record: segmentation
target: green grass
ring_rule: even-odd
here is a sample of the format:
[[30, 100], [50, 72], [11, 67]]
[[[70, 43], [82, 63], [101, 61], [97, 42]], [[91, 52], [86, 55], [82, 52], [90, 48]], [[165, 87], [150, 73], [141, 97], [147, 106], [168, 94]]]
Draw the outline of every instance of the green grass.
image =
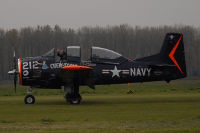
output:
[[15, 95], [12, 89], [12, 85], [0, 85], [0, 132], [31, 132], [35, 133], [52, 132], [92, 132], [151, 132], [170, 132], [174, 133], [179, 132], [200, 132], [200, 80], [179, 80], [168, 84], [161, 82], [138, 84], [131, 84], [130, 87], [134, 94], [127, 94], [128, 90], [129, 90], [127, 85], [121, 85], [99, 86], [94, 90], [89, 89], [86, 87], [81, 87], [81, 92], [83, 100], [81, 105], [70, 105], [66, 103], [63, 97], [63, 90], [35, 90], [34, 92], [36, 96], [36, 103], [33, 105], [25, 105], [23, 101], [25, 93], [26, 92], [24, 87], [19, 87], [17, 90], [17, 94]]

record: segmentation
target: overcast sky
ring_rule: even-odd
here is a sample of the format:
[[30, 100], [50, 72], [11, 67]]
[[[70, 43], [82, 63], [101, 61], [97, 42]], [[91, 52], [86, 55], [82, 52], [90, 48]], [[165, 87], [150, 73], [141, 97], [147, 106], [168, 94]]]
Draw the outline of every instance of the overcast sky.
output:
[[67, 27], [76, 28], [84, 26], [95, 26], [97, 25], [102, 26], [111, 25], [128, 24], [132, 26], [153, 26], [166, 25], [183, 24], [196, 26], [200, 27], [200, 0], [0, 0], [0, 28], [8, 29], [13, 28], [18, 28], [28, 26], [46, 25], [48, 24], [52, 26], [56, 24], [60, 25], [62, 27]]

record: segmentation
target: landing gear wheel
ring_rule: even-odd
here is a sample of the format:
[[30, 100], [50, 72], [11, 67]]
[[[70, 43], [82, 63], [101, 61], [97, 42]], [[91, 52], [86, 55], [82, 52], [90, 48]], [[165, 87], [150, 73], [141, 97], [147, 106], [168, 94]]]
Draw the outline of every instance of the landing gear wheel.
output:
[[70, 104], [80, 104], [81, 100], [79, 99], [72, 99], [70, 102]]
[[35, 97], [32, 95], [29, 95], [25, 96], [24, 100], [25, 104], [34, 104], [35, 102]]
[[69, 85], [64, 87], [64, 93], [66, 101], [71, 104], [80, 104], [81, 103], [81, 99], [82, 99], [80, 94], [79, 93], [79, 83], [76, 81], [80, 81], [78, 79], [74, 79], [74, 80], [73, 84]]
[[66, 96], [66, 101], [71, 104], [80, 104], [81, 103], [81, 99], [82, 99], [80, 95], [80, 94], [75, 95], [68, 93]]

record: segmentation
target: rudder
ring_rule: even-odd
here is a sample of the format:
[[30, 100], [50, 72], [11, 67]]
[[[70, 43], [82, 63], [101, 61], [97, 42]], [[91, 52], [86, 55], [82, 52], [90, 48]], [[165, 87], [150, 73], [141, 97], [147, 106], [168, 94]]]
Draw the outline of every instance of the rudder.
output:
[[171, 65], [175, 65], [180, 73], [181, 73], [181, 77], [185, 77], [187, 76], [186, 67], [185, 58], [184, 45], [183, 38], [183, 34], [177, 33], [167, 33], [164, 40], [163, 45], [159, 54], [160, 61], [164, 63], [170, 64]]

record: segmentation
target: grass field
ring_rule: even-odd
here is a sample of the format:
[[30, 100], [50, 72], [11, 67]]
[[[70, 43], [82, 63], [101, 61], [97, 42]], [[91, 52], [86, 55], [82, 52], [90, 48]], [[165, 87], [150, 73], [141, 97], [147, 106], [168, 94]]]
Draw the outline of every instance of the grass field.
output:
[[63, 97], [63, 90], [35, 90], [34, 92], [36, 99], [36, 103], [33, 105], [25, 105], [23, 101], [24, 97], [26, 91], [24, 87], [19, 87], [17, 90], [17, 94], [14, 94], [13, 87], [12, 85], [0, 85], [0, 132], [31, 132], [35, 133], [42, 132], [90, 132], [158, 132], [187, 132], [200, 132], [200, 80], [178, 80], [169, 84], [161, 82], [138, 84], [131, 84], [130, 87], [134, 94], [127, 94], [128, 90], [129, 90], [127, 85], [97, 86], [96, 90], [92, 90], [85, 87], [81, 87], [81, 92], [83, 100], [81, 105], [70, 105], [66, 103]]

